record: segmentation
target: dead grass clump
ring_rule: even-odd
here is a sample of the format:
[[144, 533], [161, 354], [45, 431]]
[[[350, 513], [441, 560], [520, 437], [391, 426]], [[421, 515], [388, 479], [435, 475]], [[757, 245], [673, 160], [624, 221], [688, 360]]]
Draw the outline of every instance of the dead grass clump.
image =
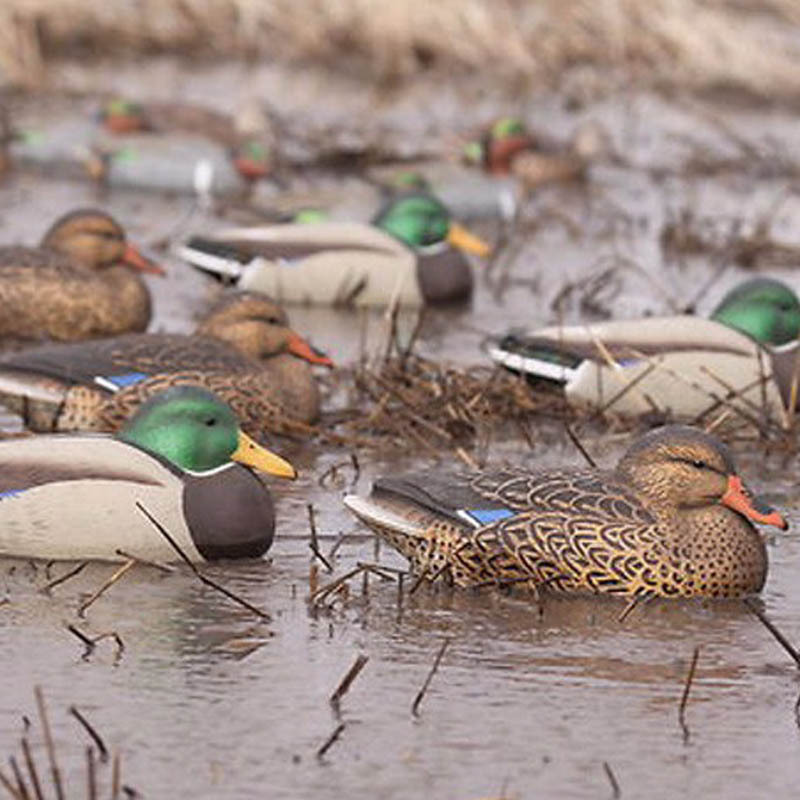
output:
[[563, 395], [556, 387], [543, 386], [534, 391], [525, 379], [498, 368], [481, 366], [458, 368], [411, 354], [388, 357], [378, 367], [362, 366], [355, 372], [354, 383], [363, 400], [363, 413], [346, 423], [346, 427], [361, 438], [370, 437], [378, 444], [429, 451], [470, 448], [478, 438], [512, 427], [527, 436], [527, 423], [537, 418], [566, 416], [567, 409]]

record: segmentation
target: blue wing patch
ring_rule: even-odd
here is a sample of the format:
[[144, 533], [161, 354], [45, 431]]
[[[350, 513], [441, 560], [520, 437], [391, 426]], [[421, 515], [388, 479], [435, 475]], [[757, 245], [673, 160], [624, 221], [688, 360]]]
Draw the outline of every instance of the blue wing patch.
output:
[[110, 391], [115, 392], [141, 382], [149, 377], [146, 373], [138, 372], [130, 372], [121, 374], [102, 376], [95, 376], [94, 381], [96, 384]]
[[8, 498], [15, 497], [23, 493], [24, 490], [11, 490], [7, 491], [0, 491], [0, 501]]
[[474, 524], [480, 527], [509, 517], [514, 516], [514, 512], [508, 508], [479, 509], [464, 509], [460, 510], [460, 514]]

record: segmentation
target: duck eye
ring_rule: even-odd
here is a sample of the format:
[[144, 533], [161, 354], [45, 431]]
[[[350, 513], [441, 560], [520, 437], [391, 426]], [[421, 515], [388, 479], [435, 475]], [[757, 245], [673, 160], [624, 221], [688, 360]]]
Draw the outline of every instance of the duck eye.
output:
[[707, 464], [702, 460], [693, 460], [692, 463], [693, 466], [698, 469], [705, 469], [707, 468]]
[[216, 418], [208, 418], [205, 422], [205, 426], [211, 427], [216, 425]]

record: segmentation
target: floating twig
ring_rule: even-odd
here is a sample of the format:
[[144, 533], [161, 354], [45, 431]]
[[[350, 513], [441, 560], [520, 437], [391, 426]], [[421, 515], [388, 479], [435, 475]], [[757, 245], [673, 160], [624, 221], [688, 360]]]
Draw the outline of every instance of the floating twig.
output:
[[104, 764], [108, 759], [108, 751], [102, 739], [95, 729], [74, 705], [69, 707], [69, 711], [85, 729], [94, 742], [100, 754], [100, 759]]
[[95, 642], [91, 638], [87, 636], [75, 626], [71, 624], [67, 624], [67, 630], [79, 639], [86, 647], [85, 655], [91, 654], [95, 647]]
[[689, 668], [687, 673], [678, 713], [678, 718], [683, 734], [684, 744], [688, 743], [690, 736], [690, 732], [687, 724], [685, 720], [685, 712], [688, 702], [689, 695], [695, 673], [700, 651], [700, 646], [695, 646]]
[[325, 742], [317, 751], [316, 755], [318, 759], [322, 759], [325, 755], [330, 747], [337, 741], [346, 727], [345, 723], [339, 723], [337, 726]]
[[84, 617], [87, 609], [106, 591], [126, 574], [136, 563], [136, 559], [129, 559], [120, 567], [103, 583], [99, 589], [80, 605], [77, 612], [78, 616]]
[[115, 553], [127, 559], [133, 560], [139, 564], [157, 569], [163, 572], [172, 574], [177, 570], [171, 565], [142, 558], [138, 556], [129, 553], [122, 549], [116, 549]]
[[800, 668], [800, 655], [783, 634], [778, 629], [749, 598], [745, 598], [742, 602], [762, 623], [795, 662], [795, 663]]
[[450, 637], [444, 639], [440, 648], [436, 656], [433, 664], [423, 685], [417, 694], [412, 705], [411, 711], [414, 716], [419, 716], [418, 712], [419, 706], [426, 693], [435, 673], [437, 672], [439, 665], [450, 642]]
[[86, 566], [91, 562], [88, 561], [83, 561], [74, 568], [63, 575], [49, 582], [40, 590], [42, 593], [46, 593], [61, 584], [74, 577], [84, 570]]
[[612, 789], [612, 796], [615, 800], [621, 796], [621, 791], [617, 780], [608, 762], [603, 760], [603, 767]]
[[201, 573], [188, 557], [161, 523], [153, 517], [140, 501], [136, 501], [136, 506], [152, 523], [201, 582], [209, 586], [268, 622], [272, 618], [268, 613], [260, 609]]
[[370, 658], [362, 654], [358, 654], [352, 665], [342, 679], [330, 698], [330, 703], [337, 707], [341, 699], [348, 691], [351, 685]]

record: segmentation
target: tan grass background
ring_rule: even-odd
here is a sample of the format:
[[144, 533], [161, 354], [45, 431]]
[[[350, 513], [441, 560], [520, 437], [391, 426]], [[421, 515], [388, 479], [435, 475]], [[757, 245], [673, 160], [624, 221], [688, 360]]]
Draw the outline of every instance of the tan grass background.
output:
[[467, 0], [4, 0], [0, 5], [0, 71], [6, 84], [32, 85], [47, 81], [48, 68], [58, 57], [119, 54], [127, 57], [153, 52], [177, 52], [202, 58], [244, 56], [317, 62], [385, 80], [412, 77], [424, 68], [479, 70], [536, 84], [553, 84], [569, 72], [612, 70], [640, 84], [680, 85], [700, 89], [727, 87], [772, 96], [800, 96], [800, 0]]

